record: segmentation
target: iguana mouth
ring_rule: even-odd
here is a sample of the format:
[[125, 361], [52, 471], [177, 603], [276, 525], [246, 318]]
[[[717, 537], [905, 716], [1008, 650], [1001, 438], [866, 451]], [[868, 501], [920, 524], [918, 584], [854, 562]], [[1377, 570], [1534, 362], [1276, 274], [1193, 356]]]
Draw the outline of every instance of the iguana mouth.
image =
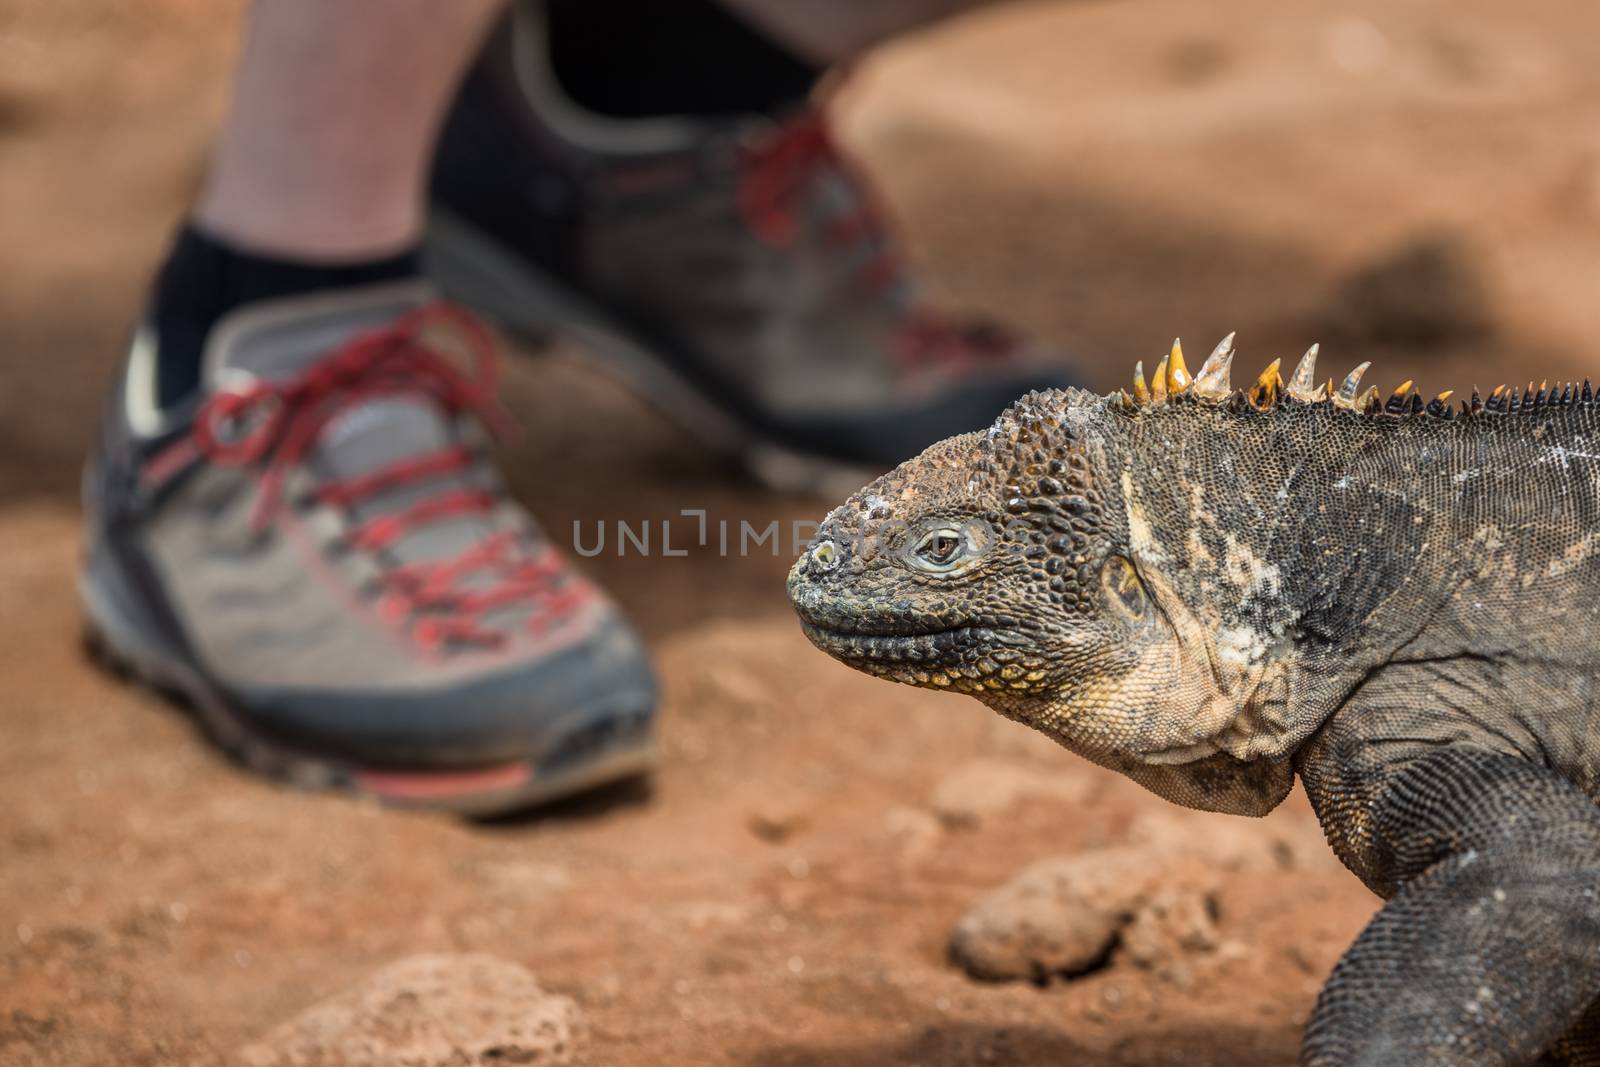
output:
[[916, 632], [867, 632], [838, 630], [803, 621], [802, 629], [806, 637], [821, 650], [839, 659], [854, 663], [905, 663], [934, 667], [969, 657], [974, 649], [987, 649], [1016, 644], [1020, 638], [985, 626], [963, 624]]
[[972, 629], [964, 625], [894, 633], [886, 628], [874, 632], [838, 629], [803, 621], [802, 629], [809, 640], [823, 650], [841, 658], [862, 659], [895, 659], [908, 658], [910, 653], [915, 652], [925, 655], [958, 652], [971, 646], [971, 640], [961, 638]]

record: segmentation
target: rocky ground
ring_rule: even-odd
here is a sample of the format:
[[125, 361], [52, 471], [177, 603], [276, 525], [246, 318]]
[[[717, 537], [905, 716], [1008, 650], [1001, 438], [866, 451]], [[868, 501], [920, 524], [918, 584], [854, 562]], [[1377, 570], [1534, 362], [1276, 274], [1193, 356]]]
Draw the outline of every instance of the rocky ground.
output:
[[[745, 1065], [1194, 1064], [1289, 1065], [1318, 983], [1377, 902], [1330, 859], [1300, 795], [1261, 823], [1179, 812], [959, 698], [894, 687], [847, 672], [804, 644], [782, 600], [783, 557], [600, 558], [585, 563], [641, 619], [664, 672], [665, 764], [651, 786], [619, 789], [515, 821], [464, 823], [285, 792], [244, 777], [211, 754], [160, 700], [95, 671], [79, 650], [73, 474], [145, 274], [195, 182], [224, 94], [239, 0], [8, 0], [0, 16], [0, 678], [0, 1064], [391, 1062], [444, 1049], [468, 1062]], [[1343, 5], [1106, 0], [1017, 4], [907, 42], [867, 63], [843, 107], [850, 138], [881, 179], [940, 295], [957, 305], [990, 309], [1082, 354], [1087, 377], [1104, 387], [1180, 333], [1198, 347], [1237, 327], [1246, 363], [1296, 353], [1316, 338], [1337, 366], [1376, 358], [1369, 380], [1444, 388], [1584, 373], [1600, 239], [1600, 12], [1578, 0], [1355, 0]], [[562, 538], [574, 521], [663, 519], [691, 507], [734, 522], [817, 518], [828, 504], [755, 490], [563, 352], [517, 363], [508, 398], [527, 431], [507, 448], [518, 491]]]

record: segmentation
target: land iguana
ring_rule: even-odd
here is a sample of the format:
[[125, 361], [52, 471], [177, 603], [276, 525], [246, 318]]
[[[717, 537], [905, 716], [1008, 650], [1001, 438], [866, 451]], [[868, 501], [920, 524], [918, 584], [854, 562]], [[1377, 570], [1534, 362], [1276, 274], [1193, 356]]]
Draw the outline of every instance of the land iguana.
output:
[[1029, 393], [985, 431], [943, 441], [861, 490], [829, 515], [788, 578], [788, 592], [811, 642], [856, 669], [899, 682], [968, 694], [1179, 805], [1250, 816], [1273, 810], [1299, 774], [1333, 850], [1386, 903], [1339, 962], [1319, 996], [1303, 1040], [1305, 1065], [1600, 1064], [1600, 542], [1600, 401], [1588, 383], [1423, 400], [1408, 381], [1387, 398], [1360, 387], [1364, 363], [1338, 385], [1316, 382], [1314, 347], [1285, 382], [1275, 361], [1248, 389], [1230, 386], [1231, 334], [1192, 377], [1176, 344], [1148, 381], [1138, 368], [1131, 390], [1100, 397], [1078, 389]]

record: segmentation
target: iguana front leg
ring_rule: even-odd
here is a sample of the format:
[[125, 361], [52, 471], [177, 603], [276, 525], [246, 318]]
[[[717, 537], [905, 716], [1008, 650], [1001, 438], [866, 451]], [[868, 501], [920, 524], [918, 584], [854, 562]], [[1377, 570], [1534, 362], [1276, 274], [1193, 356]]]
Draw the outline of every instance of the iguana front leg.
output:
[[[1410, 759], [1387, 782], [1365, 791], [1369, 804], [1328, 804], [1327, 790], [1312, 789], [1331, 838], [1363, 849], [1361, 874], [1390, 899], [1341, 960], [1321, 993], [1306, 1034], [1301, 1060], [1309, 1067], [1368, 1065], [1516, 1067], [1533, 1063], [1571, 1030], [1574, 1043], [1593, 1041], [1573, 1029], [1600, 992], [1600, 808], [1557, 774], [1530, 762], [1473, 748], [1452, 746]], [[1563, 1047], [1557, 1061], [1581, 1062], [1588, 1049]]]

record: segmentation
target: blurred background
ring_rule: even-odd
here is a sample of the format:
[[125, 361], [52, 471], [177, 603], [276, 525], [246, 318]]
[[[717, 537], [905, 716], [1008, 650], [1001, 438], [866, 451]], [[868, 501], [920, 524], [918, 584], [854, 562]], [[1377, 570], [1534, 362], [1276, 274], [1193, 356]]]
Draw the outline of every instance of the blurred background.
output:
[[[583, 562], [643, 625], [665, 675], [665, 764], [652, 789], [615, 792], [507, 823], [467, 824], [283, 792], [234, 772], [156, 699], [96, 672], [81, 655], [74, 580], [77, 469], [151, 270], [199, 181], [238, 46], [241, 0], [0, 0], [0, 678], [0, 1063], [220, 1063], [303, 1008], [394, 959], [421, 952], [486, 950], [526, 966], [588, 1017], [593, 1062], [613, 1064], [1290, 1064], [1319, 981], [1376, 902], [1327, 855], [1301, 796], [1258, 825], [1180, 812], [998, 720], [973, 702], [876, 683], [825, 660], [799, 635], [782, 593], [787, 558], [599, 558]], [[895, 42], [866, 58], [839, 106], [844, 139], [876, 180], [941, 302], [998, 316], [1075, 353], [1098, 390], [1116, 386], [1179, 335], [1201, 354], [1231, 329], [1249, 371], [1320, 341], [1328, 375], [1370, 359], [1380, 388], [1414, 377], [1428, 393], [1514, 379], [1582, 377], [1593, 365], [1594, 265], [1600, 262], [1600, 9], [1579, 0], [1300, 0], [1034, 0], [990, 8]], [[508, 402], [525, 431], [507, 448], [515, 489], [564, 544], [573, 521], [657, 519], [704, 507], [713, 520], [817, 519], [833, 502], [761, 491], [560, 349], [512, 363]], [[1011, 981], [976, 982], [947, 960], [947, 939], [986, 891], [1046, 857], [1100, 856], [1108, 849], [1147, 875], [1139, 901], [1084, 933], [1094, 901], [1053, 920], [1092, 947], [1076, 964], [1022, 959]], [[1206, 874], [1174, 862], [1178, 840], [1222, 857]]]

